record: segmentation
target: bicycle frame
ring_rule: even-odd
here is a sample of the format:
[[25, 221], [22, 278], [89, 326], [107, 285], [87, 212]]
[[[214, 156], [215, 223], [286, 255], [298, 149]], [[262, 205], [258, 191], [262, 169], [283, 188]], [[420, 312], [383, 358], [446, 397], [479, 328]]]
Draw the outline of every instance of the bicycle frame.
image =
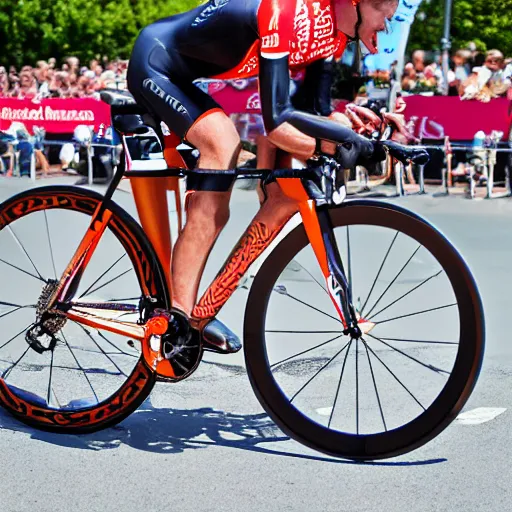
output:
[[[171, 376], [172, 368], [163, 361], [156, 346], [151, 348], [150, 338], [154, 335], [158, 336], [166, 332], [167, 319], [158, 315], [142, 325], [106, 318], [106, 310], [140, 312], [136, 306], [104, 303], [94, 304], [72, 302], [86, 267], [107, 227], [112, 214], [109, 208], [109, 203], [124, 173], [131, 179], [133, 194], [142, 227], [154, 249], [165, 275], [170, 294], [172, 294], [172, 281], [170, 272], [172, 252], [172, 243], [167, 204], [167, 190], [172, 182], [164, 180], [179, 180], [178, 176], [163, 172], [146, 173], [149, 177], [130, 172], [132, 163], [129, 158], [124, 135], [123, 138], [126, 156], [126, 169], [119, 168], [105, 194], [104, 199], [93, 216], [87, 232], [63, 274], [53, 294], [48, 307], [50, 313], [65, 314], [68, 318], [91, 327], [112, 332], [141, 341], [146, 359], [159, 374]], [[334, 238], [328, 210], [324, 208], [317, 208], [315, 201], [310, 198], [300, 178], [277, 178], [277, 182], [284, 193], [295, 201], [308, 237], [327, 284], [329, 294], [336, 308], [345, 331], [355, 337], [360, 333], [356, 316], [352, 303], [351, 292]], [[272, 232], [262, 223], [254, 221], [250, 224], [214, 280], [195, 306], [192, 316], [203, 325], [215, 317], [236, 289], [246, 271], [281, 232], [288, 221]], [[180, 141], [176, 136], [165, 137], [164, 157], [169, 170], [186, 169], [186, 165], [176, 148]], [[141, 282], [143, 293], [149, 298], [150, 293]]]

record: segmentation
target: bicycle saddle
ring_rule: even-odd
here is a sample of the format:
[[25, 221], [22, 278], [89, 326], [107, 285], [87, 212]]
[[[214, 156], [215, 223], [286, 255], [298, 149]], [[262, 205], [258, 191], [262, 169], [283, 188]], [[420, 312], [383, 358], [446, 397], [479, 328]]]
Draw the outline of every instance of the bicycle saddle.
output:
[[136, 102], [135, 98], [128, 91], [116, 90], [104, 90], [100, 92], [101, 100], [111, 106], [111, 110], [112, 116], [119, 115], [124, 115], [135, 114], [142, 115], [147, 113], [147, 110]]
[[129, 104], [136, 104], [136, 102], [132, 95], [128, 91], [120, 90], [104, 90], [100, 92], [100, 96], [101, 100], [108, 104], [112, 106], [124, 105]]
[[428, 152], [425, 148], [417, 146], [406, 146], [390, 141], [382, 141], [381, 143], [388, 151], [391, 156], [404, 163], [412, 163], [420, 165], [425, 165], [430, 159]]

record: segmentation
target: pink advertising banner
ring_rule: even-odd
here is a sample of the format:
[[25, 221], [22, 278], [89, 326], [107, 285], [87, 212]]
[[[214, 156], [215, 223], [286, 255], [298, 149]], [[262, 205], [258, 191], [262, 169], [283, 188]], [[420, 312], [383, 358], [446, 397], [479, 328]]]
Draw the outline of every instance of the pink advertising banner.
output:
[[33, 126], [44, 127], [48, 133], [72, 133], [77, 125], [93, 126], [96, 130], [100, 124], [110, 125], [110, 107], [101, 101], [91, 98], [67, 99], [46, 99], [36, 102], [29, 99], [0, 98], [0, 130], [7, 130], [13, 122], [22, 122], [31, 133]]

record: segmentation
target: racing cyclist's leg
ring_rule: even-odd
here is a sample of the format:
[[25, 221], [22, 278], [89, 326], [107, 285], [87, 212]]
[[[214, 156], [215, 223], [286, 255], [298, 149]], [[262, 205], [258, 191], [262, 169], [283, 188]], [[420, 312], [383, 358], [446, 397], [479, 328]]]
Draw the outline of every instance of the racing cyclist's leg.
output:
[[[258, 148], [258, 167], [266, 168], [274, 163], [280, 168], [292, 167], [292, 158], [304, 162], [313, 156], [316, 148], [316, 140], [306, 135], [287, 123], [284, 123], [271, 132], [265, 140], [260, 139], [261, 148]], [[296, 202], [285, 195], [276, 183], [271, 183], [266, 188], [265, 192], [267, 197], [253, 221], [262, 222], [271, 230], [276, 229], [284, 224], [297, 210]], [[326, 141], [322, 141], [322, 151], [327, 154], [334, 154], [336, 150], [336, 145]], [[346, 123], [346, 119], [340, 119], [336, 116], [331, 115], [328, 119], [337, 120], [341, 123]], [[282, 161], [282, 157], [275, 160], [275, 154], [280, 155], [286, 154], [288, 158]]]
[[[216, 240], [229, 218], [229, 202], [232, 189], [224, 192], [195, 191], [187, 198], [187, 222], [175, 245], [172, 262], [173, 290], [173, 304], [189, 317], [196, 302], [199, 284], [207, 259]], [[225, 170], [235, 167], [241, 147], [240, 138], [233, 123], [224, 112], [214, 111], [196, 121], [186, 134], [186, 140], [200, 151], [199, 168]]]
[[[170, 77], [187, 75], [176, 71], [187, 69], [178, 56], [171, 56], [158, 45], [148, 48], [140, 45], [142, 49], [134, 52], [128, 76], [129, 89], [136, 99], [180, 137], [196, 147], [201, 153], [199, 167], [224, 170], [235, 166], [240, 149], [240, 139], [234, 125], [213, 99], [189, 81], [175, 81]], [[187, 334], [191, 313], [196, 301], [198, 288], [205, 264], [215, 241], [229, 218], [229, 202], [233, 180], [221, 179], [223, 188], [214, 187], [214, 191], [191, 191], [187, 199], [187, 221], [175, 244], [172, 261], [172, 293], [173, 313], [183, 335]], [[231, 332], [217, 321], [211, 326], [201, 326], [203, 339], [209, 328], [216, 331], [211, 337], [215, 348], [225, 352], [231, 352], [239, 349], [241, 345], [238, 339], [231, 340]], [[189, 177], [187, 185], [193, 180]]]

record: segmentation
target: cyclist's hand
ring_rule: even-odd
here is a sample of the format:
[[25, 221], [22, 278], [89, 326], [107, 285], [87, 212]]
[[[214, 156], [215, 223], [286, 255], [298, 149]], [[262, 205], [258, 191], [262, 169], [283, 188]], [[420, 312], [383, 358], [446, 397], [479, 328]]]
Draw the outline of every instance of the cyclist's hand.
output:
[[346, 107], [346, 114], [352, 123], [354, 131], [362, 135], [371, 135], [375, 132], [381, 130], [382, 122], [378, 115], [371, 110], [370, 109], [352, 104], [348, 104]]
[[390, 113], [384, 113], [383, 115], [386, 125], [393, 127], [393, 133], [391, 137], [391, 140], [398, 143], [407, 145], [410, 144], [419, 143], [419, 139], [410, 134], [406, 127], [405, 123], [405, 119], [402, 114]]
[[[352, 129], [353, 125], [349, 118], [344, 114], [337, 111], [333, 111], [328, 117], [329, 120], [339, 123], [341, 125]], [[335, 155], [337, 148], [337, 144], [327, 141], [322, 141], [321, 146], [322, 152], [329, 155]]]

